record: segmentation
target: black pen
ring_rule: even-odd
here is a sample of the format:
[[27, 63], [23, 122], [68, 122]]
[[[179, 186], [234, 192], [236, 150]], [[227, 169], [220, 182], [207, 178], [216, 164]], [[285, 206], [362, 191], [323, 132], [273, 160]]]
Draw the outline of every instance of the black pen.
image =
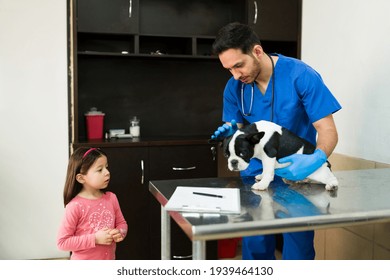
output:
[[211, 194], [207, 193], [193, 192], [193, 194], [198, 195], [208, 196], [210, 197], [223, 198], [223, 196], [221, 195]]

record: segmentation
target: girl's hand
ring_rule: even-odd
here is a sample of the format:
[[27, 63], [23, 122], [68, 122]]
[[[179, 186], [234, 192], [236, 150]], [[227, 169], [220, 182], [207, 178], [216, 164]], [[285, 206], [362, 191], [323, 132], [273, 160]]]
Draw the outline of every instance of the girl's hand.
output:
[[115, 242], [120, 242], [124, 240], [124, 238], [120, 230], [118, 229], [111, 229], [109, 232]]
[[110, 245], [114, 240], [111, 234], [110, 233], [110, 229], [106, 228], [103, 228], [95, 233], [95, 244], [106, 245]]

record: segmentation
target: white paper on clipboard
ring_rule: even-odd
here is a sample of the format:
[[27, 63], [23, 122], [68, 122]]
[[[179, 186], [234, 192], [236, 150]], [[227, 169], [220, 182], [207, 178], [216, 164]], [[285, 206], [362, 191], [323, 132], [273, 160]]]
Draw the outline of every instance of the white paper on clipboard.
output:
[[[238, 188], [218, 188], [196, 187], [178, 186], [164, 208], [168, 211], [195, 212], [209, 213], [234, 214], [240, 214], [241, 207], [240, 202], [240, 193]], [[222, 196], [220, 197], [216, 197], [205, 195], [193, 194], [198, 193]]]

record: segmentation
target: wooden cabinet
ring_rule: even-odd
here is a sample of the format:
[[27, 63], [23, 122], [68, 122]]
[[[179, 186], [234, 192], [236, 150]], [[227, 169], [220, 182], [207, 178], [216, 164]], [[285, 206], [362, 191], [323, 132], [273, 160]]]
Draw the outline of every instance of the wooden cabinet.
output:
[[[182, 145], [180, 146], [164, 146], [150, 147], [149, 151], [150, 161], [150, 180], [176, 179], [189, 178], [208, 178], [217, 177], [217, 160], [216, 147], [209, 145]], [[192, 259], [192, 243], [175, 222], [171, 221], [171, 254], [173, 260]], [[152, 249], [151, 254], [151, 259], [160, 259], [161, 255], [161, 218], [160, 220], [161, 207], [157, 200], [153, 200], [150, 206], [150, 221], [154, 221], [151, 224], [151, 245]], [[207, 251], [206, 259], [217, 259], [217, 241], [206, 241]]]
[[[75, 128], [73, 138], [75, 142], [86, 140], [84, 113], [92, 107], [96, 107], [105, 113], [105, 129], [128, 128], [130, 117], [136, 115], [141, 119], [142, 136], [165, 136], [202, 135], [207, 136], [221, 123], [222, 107], [222, 95], [226, 82], [232, 76], [221, 65], [218, 59], [211, 54], [211, 46], [219, 29], [227, 23], [235, 21], [252, 24], [259, 34], [266, 52], [275, 52], [299, 58], [300, 16], [301, 0], [191, 0], [187, 1], [177, 0], [94, 0], [74, 0], [77, 4], [77, 15], [74, 21], [76, 29], [74, 75], [74, 98], [76, 106], [74, 117]], [[129, 18], [129, 2], [132, 6], [132, 14]]]
[[236, 21], [243, 22], [246, 20], [246, 5], [245, 1], [239, 0], [184, 0], [140, 0], [140, 34], [180, 36], [215, 36], [219, 29], [227, 23]]
[[152, 55], [206, 57], [211, 57], [210, 48], [217, 31], [227, 23], [236, 21], [241, 22], [246, 22], [246, 2], [241, 0], [189, 0], [185, 1], [179, 0], [77, 0], [77, 30], [79, 37], [79, 52], [90, 53], [98, 53], [130, 55]]
[[269, 53], [274, 52], [293, 57], [300, 58], [300, 44], [301, 22], [301, 18], [302, 0], [248, 0], [248, 24], [252, 26], [260, 38], [264, 50]]
[[146, 55], [171, 57], [173, 56], [199, 58], [213, 57], [211, 53], [211, 46], [219, 29], [228, 23], [237, 22], [247, 23], [253, 27], [267, 47], [269, 52], [278, 52], [295, 57], [299, 57], [302, 0], [204, 0], [77, 0], [77, 12], [78, 50], [79, 54], [134, 55]]
[[148, 182], [144, 180], [147, 170], [143, 167], [148, 158], [148, 153], [147, 148], [114, 148], [108, 147], [103, 149], [107, 153], [109, 168], [111, 175], [111, 179], [109, 187], [117, 196], [124, 216], [128, 224], [128, 232], [127, 236], [123, 242], [117, 244], [117, 249], [116, 258], [124, 260], [133, 259], [149, 259], [149, 248], [150, 244], [147, 232], [149, 227], [144, 215], [148, 213], [148, 205], [149, 197]]
[[297, 41], [299, 37], [300, 21], [301, 0], [255, 0], [251, 1], [248, 1], [248, 22], [255, 30], [261, 40], [268, 41]]
[[78, 32], [104, 33], [117, 34], [133, 34], [138, 33], [138, 26], [139, 22], [138, 13], [138, 0], [77, 0], [77, 18]]
[[168, 147], [166, 146], [150, 147], [149, 151], [150, 161], [150, 174], [151, 180], [172, 179], [211, 177], [215, 176], [217, 158], [215, 146], [207, 145], [183, 145], [181, 146], [176, 146]]

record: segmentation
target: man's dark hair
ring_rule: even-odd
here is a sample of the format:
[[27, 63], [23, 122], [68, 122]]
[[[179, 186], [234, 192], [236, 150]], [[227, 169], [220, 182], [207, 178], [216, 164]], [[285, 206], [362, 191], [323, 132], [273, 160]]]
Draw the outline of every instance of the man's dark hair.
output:
[[220, 29], [214, 42], [212, 46], [212, 50], [215, 55], [218, 55], [225, 51], [229, 49], [239, 49], [245, 54], [250, 54], [254, 45], [261, 45], [260, 39], [250, 26], [236, 22], [227, 25]]

